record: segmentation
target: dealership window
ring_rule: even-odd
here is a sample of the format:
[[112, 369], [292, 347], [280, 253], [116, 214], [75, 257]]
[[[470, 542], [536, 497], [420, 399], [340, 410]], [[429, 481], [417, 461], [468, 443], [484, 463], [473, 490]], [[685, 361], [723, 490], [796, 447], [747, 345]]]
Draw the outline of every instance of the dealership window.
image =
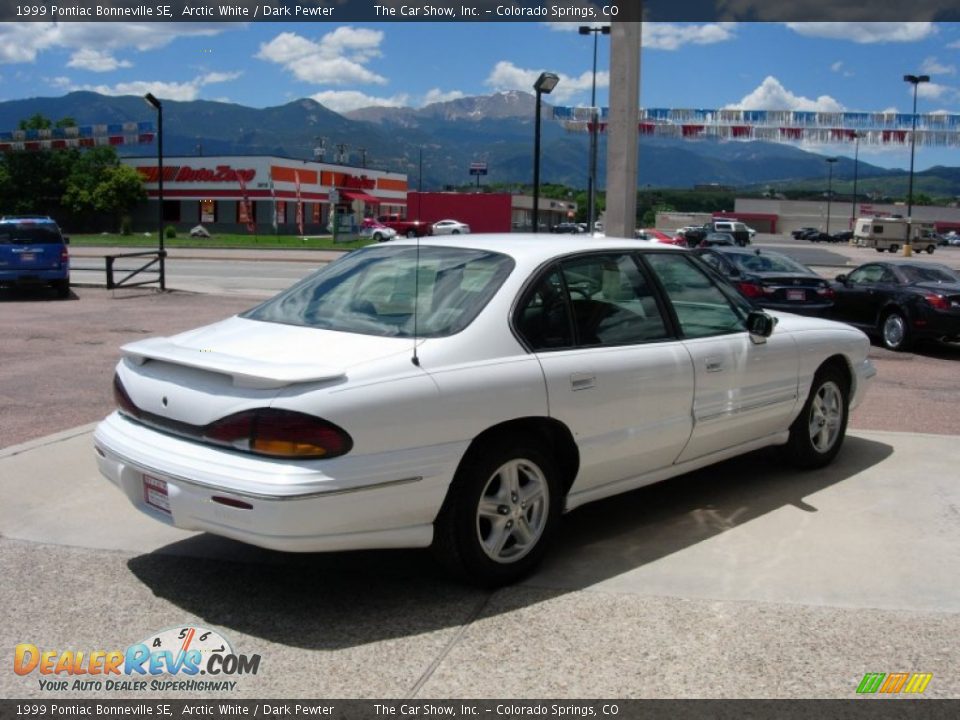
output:
[[162, 213], [164, 222], [179, 222], [181, 218], [181, 204], [179, 200], [165, 201], [163, 203], [163, 209]]
[[[246, 224], [250, 222], [256, 223], [257, 219], [257, 203], [253, 201], [245, 202], [241, 200], [236, 203], [236, 220], [237, 224]], [[246, 208], [249, 208], [249, 213], [245, 212]]]
[[213, 200], [200, 200], [200, 223], [212, 223], [216, 222], [216, 202]]

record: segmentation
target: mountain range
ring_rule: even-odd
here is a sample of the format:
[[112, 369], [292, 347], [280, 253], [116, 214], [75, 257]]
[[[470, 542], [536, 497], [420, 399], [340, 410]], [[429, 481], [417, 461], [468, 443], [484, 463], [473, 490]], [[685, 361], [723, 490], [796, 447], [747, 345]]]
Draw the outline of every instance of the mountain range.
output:
[[[535, 97], [528, 93], [513, 91], [433, 103], [422, 108], [370, 107], [339, 114], [310, 99], [300, 99], [281, 106], [258, 109], [225, 102], [163, 100], [164, 152], [169, 155], [271, 155], [314, 160], [316, 148], [324, 144], [326, 161], [335, 161], [341, 148], [346, 152], [346, 163], [408, 174], [411, 187], [433, 190], [473, 183], [468, 171], [471, 162], [487, 161], [489, 171], [482, 184], [522, 185], [531, 183]], [[708, 184], [736, 187], [809, 184], [821, 188], [826, 182], [824, 157], [783, 143], [694, 141], [643, 136], [640, 143], [638, 187], [682, 188]], [[155, 120], [156, 112], [139, 96], [108, 96], [90, 92], [73, 92], [60, 97], [30, 98], [0, 102], [0, 131], [15, 129], [20, 122], [38, 113], [54, 121], [70, 116], [80, 125]], [[557, 122], [542, 122], [541, 182], [586, 187], [588, 136], [568, 132]], [[960, 194], [960, 168], [935, 168], [915, 175], [917, 192], [926, 192], [927, 184], [938, 194]], [[897, 186], [905, 171], [885, 169], [860, 161], [857, 169], [860, 180]], [[843, 183], [853, 177], [853, 160], [842, 156], [833, 170], [834, 182]], [[154, 151], [147, 146], [117, 146], [122, 155], [147, 155]], [[601, 188], [605, 177], [605, 145], [601, 139], [598, 174]]]

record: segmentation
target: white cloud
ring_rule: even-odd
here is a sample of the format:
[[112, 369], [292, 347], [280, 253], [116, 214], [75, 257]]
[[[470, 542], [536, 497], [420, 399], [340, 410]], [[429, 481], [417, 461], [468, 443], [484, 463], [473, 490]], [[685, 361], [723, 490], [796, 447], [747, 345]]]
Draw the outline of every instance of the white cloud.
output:
[[[932, 82], [922, 83], [917, 86], [917, 97], [930, 100], [947, 99], [951, 96], [956, 94], [956, 90], [948, 86]], [[907, 89], [912, 98], [913, 90], [912, 85], [907, 85]]]
[[314, 41], [292, 32], [282, 32], [267, 43], [263, 43], [255, 57], [262, 60], [279, 64], [301, 81], [323, 85], [340, 85], [353, 83], [372, 84], [386, 84], [387, 79], [364, 66], [372, 59], [381, 55], [379, 48], [384, 35], [381, 31], [343, 26]]
[[[676, 50], [689, 45], [703, 45], [729, 41], [735, 38], [736, 23], [731, 22], [700, 24], [682, 24], [647, 22], [642, 25], [642, 44], [644, 49]], [[570, 22], [545, 23], [551, 30], [562, 32], [577, 32], [579, 24]], [[589, 27], [602, 27], [610, 23], [592, 23]]]
[[199, 96], [201, 88], [207, 85], [233, 80], [241, 76], [241, 72], [233, 73], [210, 73], [182, 83], [157, 81], [134, 81], [118, 83], [114, 85], [72, 85], [67, 78], [55, 78], [53, 82], [63, 89], [72, 91], [81, 90], [87, 90], [110, 96], [129, 95], [144, 95], [149, 92], [162, 100], [187, 101], [196, 100]]
[[361, 108], [374, 106], [391, 107], [402, 107], [407, 105], [409, 97], [405, 94], [400, 94], [387, 98], [371, 96], [357, 91], [325, 91], [311, 95], [311, 98], [333, 111], [341, 113]]
[[190, 36], [213, 36], [227, 30], [241, 29], [246, 26], [241, 23], [169, 23], [85, 22], [39, 23], [0, 23], [0, 64], [33, 63], [39, 53], [56, 48], [78, 51], [93, 48], [102, 53], [128, 48], [143, 51], [164, 47], [175, 39]]
[[853, 77], [854, 73], [845, 67], [843, 61], [837, 61], [831, 64], [830, 68], [832, 72], [840, 74], [844, 77]]
[[929, 37], [938, 31], [933, 22], [823, 22], [795, 22], [784, 24], [799, 34], [810, 37], [818, 37], [839, 40], [846, 40], [861, 44], [895, 42], [915, 42]]
[[822, 95], [814, 100], [796, 95], [788, 90], [774, 77], [768, 75], [758, 87], [739, 101], [725, 106], [732, 109], [778, 110], [790, 110], [824, 112], [836, 112], [843, 111], [844, 107], [837, 101], [830, 96]]
[[445, 92], [442, 91], [438, 88], [433, 88], [425, 94], [422, 105], [428, 105], [433, 103], [446, 102], [466, 97], [463, 92], [456, 90]]
[[736, 23], [715, 23], [700, 25], [679, 25], [664, 23], [644, 23], [642, 29], [642, 41], [644, 49], [676, 50], [689, 45], [706, 45], [729, 41], [735, 38]]
[[66, 66], [96, 72], [107, 72], [115, 70], [119, 68], [128, 68], [133, 66], [131, 62], [124, 60], [117, 60], [110, 52], [89, 48], [85, 48], [74, 52]]
[[[499, 61], [483, 83], [497, 91], [512, 90], [520, 90], [526, 92], [533, 92], [533, 85], [542, 70], [520, 68], [507, 61]], [[559, 82], [551, 94], [551, 98], [562, 102], [575, 95], [591, 89], [592, 81], [592, 72], [586, 71], [576, 78], [559, 72]], [[596, 82], [598, 88], [608, 87], [609, 83], [609, 74], [605, 71], [597, 71]]]
[[921, 69], [924, 74], [935, 75], [956, 74], [956, 67], [953, 65], [946, 65], [939, 63], [935, 57], [928, 57], [922, 62]]

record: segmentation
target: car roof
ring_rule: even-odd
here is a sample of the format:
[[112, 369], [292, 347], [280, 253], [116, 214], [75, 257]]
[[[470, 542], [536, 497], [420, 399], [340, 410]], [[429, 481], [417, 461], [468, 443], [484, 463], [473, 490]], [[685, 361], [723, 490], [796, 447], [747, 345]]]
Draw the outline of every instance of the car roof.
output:
[[[658, 252], [679, 250], [674, 246], [630, 238], [613, 238], [592, 236], [588, 234], [568, 235], [521, 233], [497, 233], [485, 234], [480, 233], [464, 236], [441, 236], [419, 238], [420, 247], [452, 247], [483, 250], [502, 253], [520, 261], [538, 263], [557, 257], [579, 252], [612, 250], [629, 251], [641, 248]], [[417, 239], [405, 239], [390, 242], [392, 246], [402, 245], [417, 246]]]

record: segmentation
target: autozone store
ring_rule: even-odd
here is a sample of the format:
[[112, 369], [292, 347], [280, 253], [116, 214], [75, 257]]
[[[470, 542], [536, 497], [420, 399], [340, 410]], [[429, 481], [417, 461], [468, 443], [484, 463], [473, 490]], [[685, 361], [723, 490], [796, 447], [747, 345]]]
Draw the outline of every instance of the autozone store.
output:
[[[331, 210], [330, 191], [337, 190], [337, 213], [353, 215], [358, 221], [364, 216], [391, 213], [406, 214], [407, 175], [370, 169], [270, 156], [176, 156], [163, 158], [163, 225], [176, 227], [179, 232], [187, 232], [199, 223], [212, 233], [306, 234], [311, 235], [325, 234]], [[133, 227], [138, 231], [156, 229], [158, 211], [159, 171], [156, 157], [135, 157], [121, 160], [140, 171], [149, 200], [133, 213]]]

